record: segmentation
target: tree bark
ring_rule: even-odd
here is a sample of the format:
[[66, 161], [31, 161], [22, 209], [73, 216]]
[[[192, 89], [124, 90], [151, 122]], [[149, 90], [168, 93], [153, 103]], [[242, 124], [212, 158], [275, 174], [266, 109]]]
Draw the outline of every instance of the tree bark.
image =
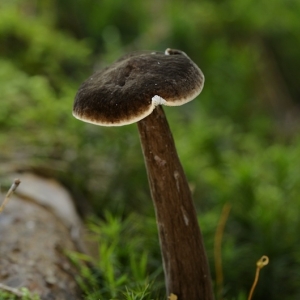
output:
[[139, 133], [148, 175], [149, 184], [156, 214], [161, 249], [166, 283], [167, 294], [175, 294], [179, 300], [211, 300], [213, 297], [209, 267], [193, 201], [188, 183], [176, 151], [174, 141], [167, 121], [163, 110], [161, 106], [157, 106], [151, 115], [138, 122]]

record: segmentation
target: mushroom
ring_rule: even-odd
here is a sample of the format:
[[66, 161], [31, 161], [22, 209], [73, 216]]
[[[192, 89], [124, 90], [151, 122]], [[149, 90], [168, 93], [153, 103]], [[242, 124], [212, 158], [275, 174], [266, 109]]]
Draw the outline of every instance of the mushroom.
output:
[[161, 105], [178, 106], [193, 100], [202, 90], [204, 83], [204, 75], [194, 62], [182, 51], [168, 48], [165, 52], [135, 52], [122, 57], [110, 66], [94, 74], [82, 84], [76, 95], [73, 110], [73, 115], [80, 120], [97, 125], [108, 126], [120, 126], [137, 122], [151, 193], [156, 215], [165, 277], [167, 294], [174, 294], [180, 299], [186, 300], [213, 299], [209, 268], [202, 237], [190, 189], [185, 174], [178, 157], [173, 138], [168, 123]]

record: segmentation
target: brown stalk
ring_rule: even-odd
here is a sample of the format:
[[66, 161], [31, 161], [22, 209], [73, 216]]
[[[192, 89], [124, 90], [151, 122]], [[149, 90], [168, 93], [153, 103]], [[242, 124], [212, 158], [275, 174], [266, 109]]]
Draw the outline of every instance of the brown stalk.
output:
[[146, 166], [151, 193], [156, 215], [166, 283], [167, 295], [173, 294], [177, 296], [179, 300], [212, 300], [213, 296], [208, 262], [199, 225], [197, 219], [196, 212], [190, 190], [185, 174], [176, 151], [175, 144], [167, 121], [163, 110], [161, 106], [157, 106], [150, 115], [138, 122], [138, 126], [143, 153]]

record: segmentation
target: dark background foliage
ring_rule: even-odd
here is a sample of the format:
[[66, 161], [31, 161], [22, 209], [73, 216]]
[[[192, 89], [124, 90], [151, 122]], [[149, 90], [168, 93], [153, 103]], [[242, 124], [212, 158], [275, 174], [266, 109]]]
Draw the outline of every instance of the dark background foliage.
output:
[[[191, 185], [210, 261], [213, 281], [215, 277], [213, 250], [216, 229], [223, 205], [229, 203], [232, 207], [223, 237], [224, 299], [241, 299], [249, 290], [253, 280], [255, 261], [264, 254], [270, 256], [270, 264], [263, 271], [254, 299], [297, 299], [300, 295], [300, 239], [297, 230], [300, 226], [298, 214], [300, 204], [299, 79], [300, 61], [298, 52], [300, 48], [300, 2], [295, 0], [255, 1], [251, 0], [201, 1], [137, 1], [79, 0], [51, 1], [16, 0], [0, 2], [0, 149], [1, 176], [12, 168], [23, 170], [31, 169], [43, 175], [56, 177], [68, 187], [74, 196], [79, 212], [85, 217], [93, 212], [102, 219], [107, 211], [118, 217], [120, 222], [128, 218], [134, 223], [154, 216], [137, 131], [135, 125], [117, 128], [104, 128], [83, 123], [73, 118], [71, 113], [74, 96], [81, 82], [94, 71], [103, 67], [129, 51], [151, 49], [163, 51], [168, 47], [182, 49], [200, 66], [206, 77], [205, 89], [196, 100], [180, 108], [165, 108], [181, 159]], [[146, 242], [150, 273], [159, 268], [159, 256], [156, 243]], [[155, 229], [135, 224], [149, 240], [156, 239]], [[138, 237], [129, 235], [129, 242]]]

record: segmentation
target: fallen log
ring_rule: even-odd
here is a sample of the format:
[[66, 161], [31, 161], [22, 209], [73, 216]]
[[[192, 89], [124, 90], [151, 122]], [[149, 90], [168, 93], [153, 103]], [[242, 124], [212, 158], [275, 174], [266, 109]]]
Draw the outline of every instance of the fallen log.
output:
[[63, 251], [79, 251], [78, 247], [82, 247], [79, 234], [81, 225], [70, 196], [58, 183], [52, 180], [44, 179], [31, 174], [22, 174], [18, 176], [22, 182], [15, 195], [11, 196], [9, 202], [0, 215], [0, 287], [8, 287], [15, 291], [19, 291], [21, 287], [25, 287], [32, 293], [36, 293], [42, 299], [68, 300], [82, 299], [81, 292], [76, 282], [76, 271]]

